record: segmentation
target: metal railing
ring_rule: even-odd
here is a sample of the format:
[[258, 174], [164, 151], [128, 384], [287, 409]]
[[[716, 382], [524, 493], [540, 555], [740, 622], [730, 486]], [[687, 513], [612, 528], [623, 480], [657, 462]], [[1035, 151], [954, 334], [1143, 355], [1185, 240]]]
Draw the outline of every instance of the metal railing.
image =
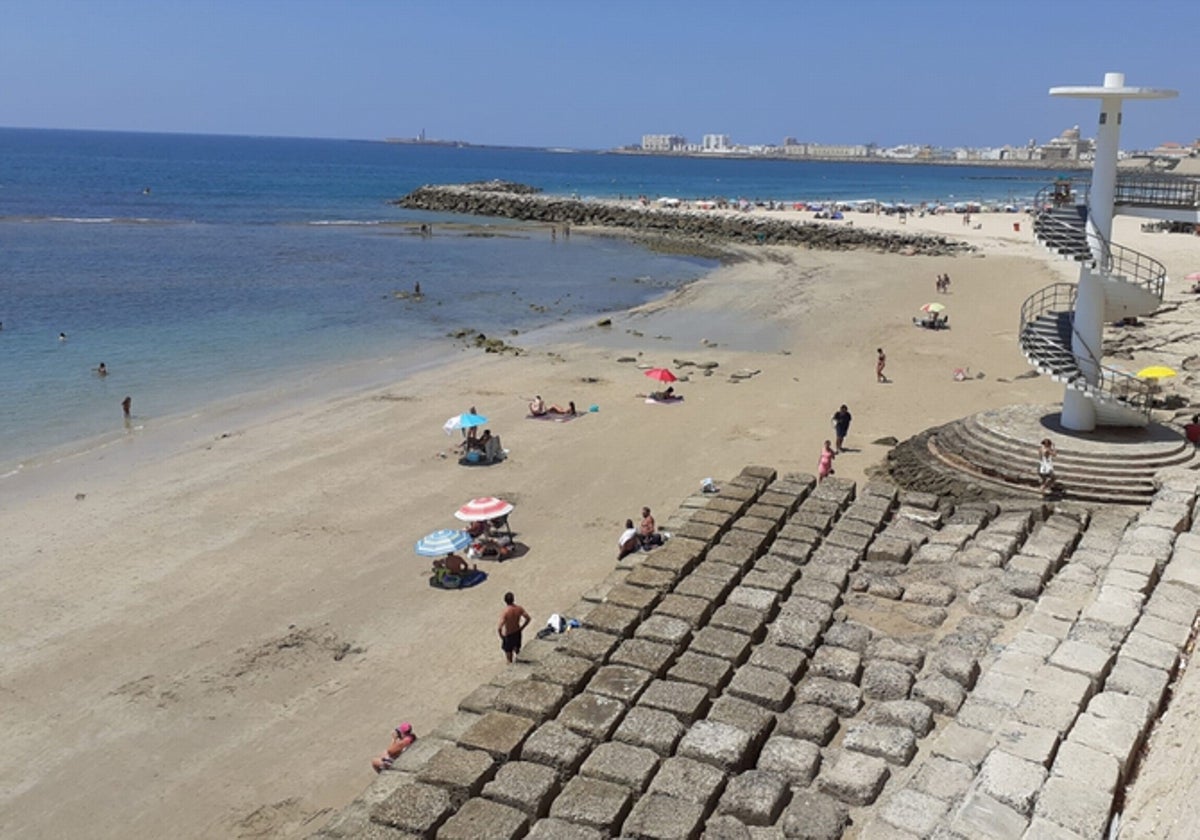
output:
[[1113, 367], [1102, 364], [1100, 358], [1072, 326], [1072, 335], [1080, 340], [1087, 353], [1086, 360], [1096, 367], [1095, 382], [1089, 381], [1079, 366], [1080, 358], [1069, 343], [1065, 345], [1056, 330], [1051, 336], [1031, 327], [1043, 316], [1073, 311], [1077, 290], [1076, 284], [1055, 283], [1036, 292], [1024, 301], [1021, 308], [1019, 338], [1022, 351], [1035, 362], [1037, 367], [1050, 374], [1065, 377], [1070, 373], [1057, 368], [1050, 360], [1055, 357], [1070, 356], [1075, 360], [1075, 373], [1069, 377], [1068, 385], [1101, 402], [1107, 402], [1138, 411], [1145, 417], [1149, 417], [1155, 390], [1154, 385]]
[[1115, 186], [1114, 203], [1140, 207], [1151, 207], [1194, 210], [1200, 207], [1200, 181], [1181, 176], [1157, 175], [1144, 175], [1139, 173], [1120, 175]]
[[1098, 263], [1094, 254], [1082, 258], [1090, 267], [1105, 274], [1125, 277], [1127, 281], [1143, 287], [1157, 299], [1162, 299], [1168, 272], [1161, 263], [1148, 255], [1107, 240], [1096, 231], [1088, 228], [1084, 218], [1066, 220], [1052, 214], [1055, 208], [1088, 206], [1089, 192], [1085, 185], [1076, 186], [1074, 182], [1060, 181], [1039, 191], [1035, 198], [1034, 232], [1047, 247], [1073, 252], [1085, 241], [1089, 243], [1093, 240], [1098, 241], [1101, 258]]

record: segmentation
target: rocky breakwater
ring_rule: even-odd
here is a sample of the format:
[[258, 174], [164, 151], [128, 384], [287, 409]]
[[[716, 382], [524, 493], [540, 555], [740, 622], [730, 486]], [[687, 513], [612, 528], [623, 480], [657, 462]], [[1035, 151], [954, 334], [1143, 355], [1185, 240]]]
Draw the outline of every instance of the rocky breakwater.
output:
[[633, 206], [615, 201], [574, 199], [540, 194], [520, 185], [508, 185], [509, 189], [499, 189], [495, 181], [481, 184], [423, 186], [393, 203], [403, 208], [508, 218], [534, 222], [624, 229], [641, 234], [710, 242], [774, 245], [796, 245], [825, 250], [871, 249], [884, 252], [944, 256], [974, 250], [969, 245], [939, 236], [897, 233], [858, 227], [846, 222], [798, 222], [772, 217], [765, 212], [731, 212], [685, 208]]

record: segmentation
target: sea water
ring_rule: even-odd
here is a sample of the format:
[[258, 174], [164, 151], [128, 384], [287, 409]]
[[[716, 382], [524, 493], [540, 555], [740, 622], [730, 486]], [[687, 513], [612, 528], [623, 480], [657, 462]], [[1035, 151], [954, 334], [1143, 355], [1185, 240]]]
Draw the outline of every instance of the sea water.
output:
[[[579, 236], [551, 240], [545, 227], [406, 211], [388, 203], [422, 184], [499, 178], [532, 184], [556, 194], [605, 197], [631, 195], [786, 199], [1005, 200], [1033, 193], [1046, 176], [1019, 170], [691, 159], [320, 140], [0, 129], [0, 476], [35, 454], [121, 429], [120, 400], [131, 395], [138, 424], [252, 393], [286, 394], [324, 372], [358, 361], [387, 360], [371, 370], [380, 383], [454, 352], [448, 333], [472, 328], [520, 343], [510, 335], [639, 305], [708, 271], [707, 261], [653, 253], [620, 240]], [[419, 281], [424, 295], [420, 302], [404, 296]], [[432, 237], [416, 231], [421, 223], [433, 224]], [[110, 372], [105, 378], [92, 370], [102, 361]]]

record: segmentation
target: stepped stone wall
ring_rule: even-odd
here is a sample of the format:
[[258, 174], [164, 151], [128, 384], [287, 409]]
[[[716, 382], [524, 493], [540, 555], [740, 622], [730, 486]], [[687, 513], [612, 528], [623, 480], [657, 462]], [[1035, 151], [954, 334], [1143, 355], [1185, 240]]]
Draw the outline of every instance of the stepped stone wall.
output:
[[635, 207], [613, 201], [575, 199], [501, 190], [487, 184], [473, 185], [430, 185], [421, 187], [395, 202], [399, 206], [412, 209], [501, 217], [537, 222], [618, 228], [642, 233], [711, 241], [753, 244], [798, 245], [827, 250], [871, 249], [912, 254], [945, 255], [974, 250], [970, 245], [939, 236], [895, 233], [856, 227], [849, 223], [822, 224], [785, 221], [756, 212], [735, 214], [671, 208]]
[[864, 838], [964, 840], [1102, 837], [1192, 636], [1200, 597], [1200, 525], [1194, 522], [1198, 477], [1192, 472], [1165, 473], [1151, 504], [1144, 511], [1024, 501], [951, 503], [884, 482], [854, 483], [749, 466], [713, 495], [693, 495], [663, 526], [675, 535], [663, 548], [627, 558], [573, 610], [583, 628], [529, 643], [519, 662], [464, 698], [455, 717], [409, 750], [317, 838], [533, 838]]

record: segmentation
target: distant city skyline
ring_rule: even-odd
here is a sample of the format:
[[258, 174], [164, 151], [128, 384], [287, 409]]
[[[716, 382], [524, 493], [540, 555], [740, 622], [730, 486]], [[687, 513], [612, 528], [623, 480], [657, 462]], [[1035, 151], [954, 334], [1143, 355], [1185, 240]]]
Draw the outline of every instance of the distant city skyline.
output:
[[454, 0], [429, 5], [411, 0], [329, 0], [173, 2], [169, 0], [2, 0], [6, 25], [0, 28], [0, 120], [5, 126], [373, 139], [418, 136], [479, 144], [604, 149], [638, 144], [644, 134], [729, 135], [742, 144], [781, 144], [785, 137], [828, 144], [926, 144], [948, 148], [1045, 143], [1071, 124], [1094, 136], [1095, 103], [1050, 98], [1051, 85], [1100, 84], [1106, 71], [1125, 72], [1128, 84], [1180, 89], [1179, 99], [1128, 107], [1121, 147], [1146, 150], [1168, 141], [1190, 144], [1200, 136], [1200, 85], [1195, 85], [1194, 38], [1200, 27], [1200, 4], [1186, 0], [1153, 0], [1136, 7], [1115, 0], [1011, 1], [1001, 6], [969, 7], [956, 0], [915, 0], [902, 6], [882, 0], [837, 5], [747, 0], [735, 7], [710, 0], [579, 0], [575, 2]]

